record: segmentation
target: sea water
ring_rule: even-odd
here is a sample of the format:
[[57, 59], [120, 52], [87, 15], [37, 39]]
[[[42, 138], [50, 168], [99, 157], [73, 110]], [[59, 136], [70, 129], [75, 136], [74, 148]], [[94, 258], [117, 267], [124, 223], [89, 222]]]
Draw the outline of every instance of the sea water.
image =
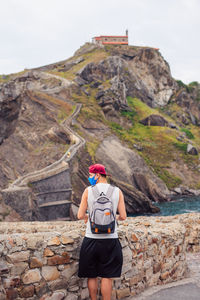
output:
[[184, 196], [177, 198], [178, 199], [172, 201], [159, 203], [155, 202], [152, 203], [153, 205], [158, 207], [160, 208], [160, 212], [156, 213], [132, 214], [128, 216], [167, 216], [179, 214], [195, 212], [200, 212], [200, 196], [187, 197], [183, 197]]

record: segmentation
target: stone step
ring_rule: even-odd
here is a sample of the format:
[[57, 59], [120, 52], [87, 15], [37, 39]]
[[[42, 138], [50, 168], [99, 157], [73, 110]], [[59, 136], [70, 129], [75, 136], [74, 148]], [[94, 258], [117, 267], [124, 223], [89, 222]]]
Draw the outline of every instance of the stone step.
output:
[[57, 222], [55, 221], [70, 221], [71, 220], [70, 217], [65, 217], [63, 218], [58, 218], [51, 221]]
[[72, 189], [70, 188], [66, 189], [63, 189], [50, 191], [50, 190], [44, 192], [34, 193], [38, 196], [45, 195], [46, 194], [50, 194], [64, 192], [72, 191]]
[[39, 205], [39, 208], [45, 207], [56, 206], [66, 204], [71, 204], [72, 202], [68, 200], [61, 200], [59, 201], [55, 201], [44, 203]]
[[71, 204], [72, 202], [68, 200], [62, 200], [58, 201], [53, 201], [41, 204], [38, 208], [39, 208], [40, 221], [52, 221], [60, 219], [64, 219], [63, 218], [67, 221], [70, 215], [70, 210]]

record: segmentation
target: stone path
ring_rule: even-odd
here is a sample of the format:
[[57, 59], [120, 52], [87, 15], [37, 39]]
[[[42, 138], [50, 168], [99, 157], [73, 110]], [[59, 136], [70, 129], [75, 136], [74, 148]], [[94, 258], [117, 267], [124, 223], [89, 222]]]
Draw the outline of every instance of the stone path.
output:
[[[70, 125], [75, 118], [76, 118], [80, 111], [82, 104], [78, 103], [74, 103], [70, 100], [66, 99], [64, 100], [68, 102], [77, 106], [71, 116], [69, 116], [66, 121], [65, 119], [61, 125], [64, 130], [68, 131], [73, 137], [74, 141], [74, 144], [70, 146], [70, 147], [66, 153], [57, 161], [46, 167], [40, 170], [34, 171], [22, 176], [13, 182], [9, 187], [20, 186], [26, 186], [28, 182], [32, 181], [37, 180], [38, 176], [42, 177], [47, 175], [47, 171], [52, 171], [54, 172], [56, 168], [60, 169], [61, 168], [60, 172], [62, 172], [62, 166], [63, 168], [62, 162], [69, 163], [69, 162], [81, 147], [83, 147], [85, 143], [85, 139], [80, 136], [71, 128], [70, 129]], [[66, 79], [56, 75], [42, 72], [36, 72], [38, 76], [40, 76], [43, 78], [55, 78], [60, 80], [62, 84], [58, 88], [58, 90], [52, 89], [49, 91], [48, 89], [48, 93], [53, 94], [54, 94], [54, 92], [60, 91], [63, 87], [67, 87], [71, 84], [69, 80]], [[47, 89], [44, 91], [47, 92]]]
[[131, 300], [174, 300], [172, 299], [181, 300], [200, 300], [200, 252], [197, 253], [186, 253], [186, 259], [188, 264], [189, 270], [188, 277], [184, 279], [171, 283], [161, 286], [155, 286], [149, 288], [139, 295], [134, 297], [125, 298], [126, 300], [130, 299]]

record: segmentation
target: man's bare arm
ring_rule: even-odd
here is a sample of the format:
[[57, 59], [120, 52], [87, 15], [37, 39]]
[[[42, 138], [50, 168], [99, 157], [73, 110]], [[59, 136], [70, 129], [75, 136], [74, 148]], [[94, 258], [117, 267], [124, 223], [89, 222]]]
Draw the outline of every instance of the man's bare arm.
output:
[[88, 204], [87, 205], [88, 193], [88, 189], [86, 188], [82, 195], [81, 201], [77, 215], [78, 219], [85, 219], [87, 217], [86, 212]]
[[118, 207], [118, 211], [119, 215], [117, 216], [117, 220], [125, 220], [127, 217], [125, 206], [124, 197], [122, 192], [119, 188], [119, 198]]

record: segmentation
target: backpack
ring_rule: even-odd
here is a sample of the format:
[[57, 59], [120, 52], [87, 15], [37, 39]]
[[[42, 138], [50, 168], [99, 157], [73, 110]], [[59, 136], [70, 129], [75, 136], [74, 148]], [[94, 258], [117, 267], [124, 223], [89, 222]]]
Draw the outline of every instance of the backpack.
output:
[[92, 191], [94, 199], [92, 205], [92, 210], [90, 213], [90, 224], [92, 233], [97, 234], [103, 234], [108, 233], [106, 234], [114, 233], [115, 227], [115, 216], [113, 210], [113, 204], [111, 198], [115, 187], [110, 185], [109, 186], [106, 195], [103, 192], [100, 194], [96, 185], [92, 186]]

